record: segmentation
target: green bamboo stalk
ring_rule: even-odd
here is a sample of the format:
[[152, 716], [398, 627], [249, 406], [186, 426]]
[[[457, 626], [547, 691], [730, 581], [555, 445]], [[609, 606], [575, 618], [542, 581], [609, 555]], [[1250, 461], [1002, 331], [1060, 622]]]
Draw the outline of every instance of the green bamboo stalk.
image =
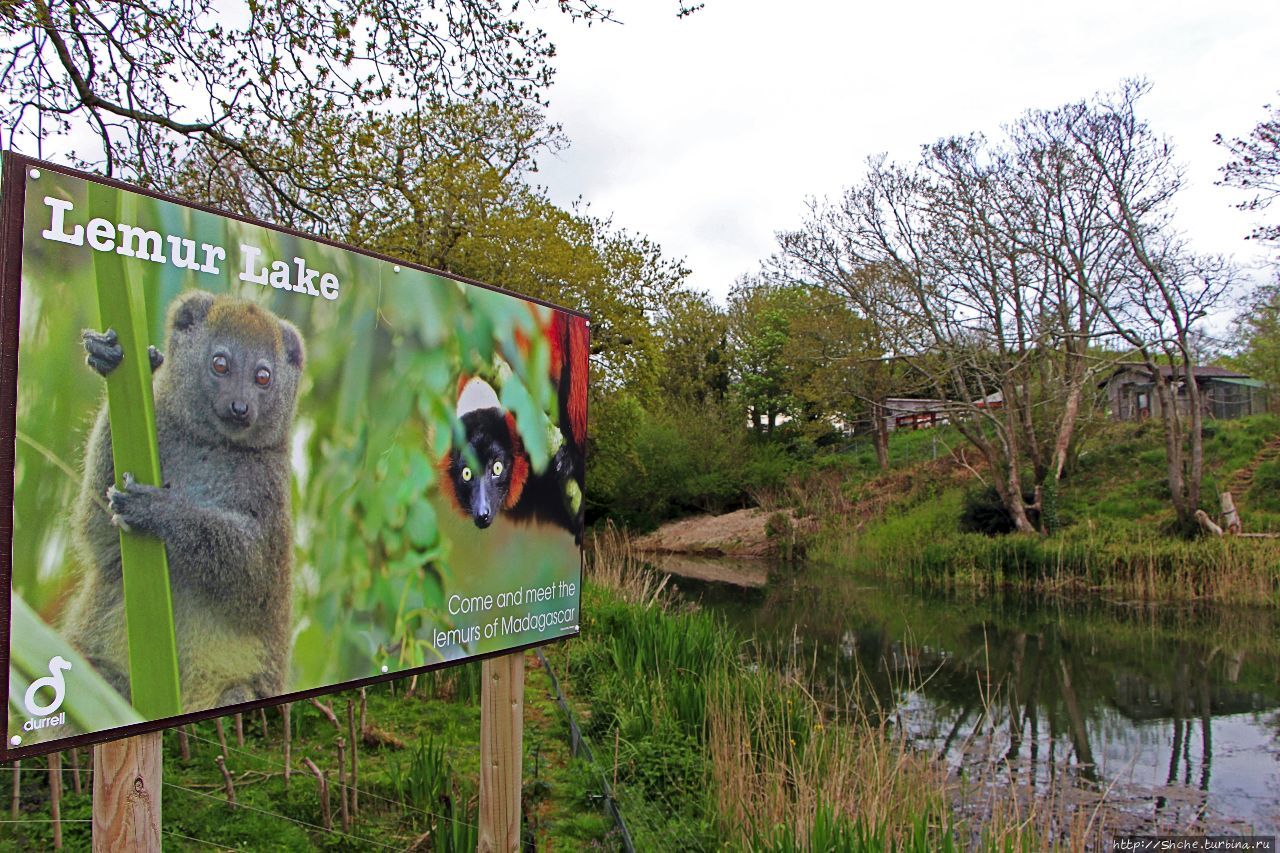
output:
[[[114, 329], [124, 353], [122, 363], [106, 377], [116, 488], [123, 488], [123, 474], [128, 471], [139, 484], [162, 486], [150, 366], [147, 315], [142, 274], [127, 269], [122, 256], [114, 252], [94, 252], [94, 261], [101, 329]], [[132, 705], [148, 719], [156, 719], [181, 713], [181, 699], [171, 591], [164, 543], [156, 537], [121, 530], [120, 543]], [[111, 221], [119, 221], [121, 191], [89, 182], [89, 209]]]

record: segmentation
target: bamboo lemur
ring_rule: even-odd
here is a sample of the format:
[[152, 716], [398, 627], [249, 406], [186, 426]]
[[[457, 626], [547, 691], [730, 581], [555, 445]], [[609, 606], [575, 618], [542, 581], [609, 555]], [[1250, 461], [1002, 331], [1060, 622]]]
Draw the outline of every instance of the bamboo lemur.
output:
[[[122, 600], [121, 561], [117, 527], [162, 538], [169, 562], [184, 712], [275, 696], [284, 691], [289, 667], [291, 608], [292, 531], [289, 444], [304, 356], [302, 337], [294, 326], [251, 302], [195, 290], [177, 299], [168, 314], [167, 354], [151, 350], [156, 423], [164, 487], [140, 485], [125, 471], [122, 488], [116, 488], [106, 405], [102, 407], [87, 443], [84, 475], [74, 514], [75, 535], [88, 570], [68, 618], [68, 637], [110, 683], [128, 697], [127, 647]], [[124, 357], [114, 331], [84, 331], [87, 364], [105, 377]]]
[[[461, 378], [457, 409], [465, 437], [464, 445], [455, 444], [442, 460], [442, 488], [456, 508], [482, 529], [489, 527], [500, 512], [514, 521], [552, 523], [572, 533], [580, 545], [584, 524], [583, 499], [587, 403], [588, 327], [585, 319], [553, 310], [544, 330], [551, 348], [550, 377], [557, 390], [558, 427], [563, 439], [546, 471], [533, 471], [514, 415], [502, 409], [493, 388], [479, 378]], [[567, 497], [569, 480], [576, 484], [576, 505]]]

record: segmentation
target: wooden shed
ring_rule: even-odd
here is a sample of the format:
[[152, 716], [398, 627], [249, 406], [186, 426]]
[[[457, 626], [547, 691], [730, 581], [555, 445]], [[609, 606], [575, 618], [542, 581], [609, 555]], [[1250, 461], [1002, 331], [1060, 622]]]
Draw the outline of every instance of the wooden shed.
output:
[[[1193, 374], [1200, 391], [1203, 415], [1208, 418], [1229, 419], [1265, 412], [1267, 407], [1266, 383], [1230, 369], [1210, 365], [1194, 367]], [[1098, 386], [1104, 389], [1112, 418], [1118, 420], [1139, 420], [1160, 415], [1160, 404], [1152, 374], [1143, 363], [1123, 362]], [[1188, 395], [1180, 374], [1174, 383], [1179, 411], [1185, 415], [1188, 411]], [[1167, 381], [1173, 374], [1173, 368], [1162, 364], [1159, 368], [1161, 378]]]

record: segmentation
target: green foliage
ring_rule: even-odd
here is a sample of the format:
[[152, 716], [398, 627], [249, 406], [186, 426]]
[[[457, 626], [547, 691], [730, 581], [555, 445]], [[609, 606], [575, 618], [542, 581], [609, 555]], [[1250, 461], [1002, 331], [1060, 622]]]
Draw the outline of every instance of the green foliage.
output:
[[460, 792], [444, 746], [436, 743], [434, 737], [420, 738], [402, 768], [400, 757], [394, 754], [388, 758], [388, 771], [395, 800], [400, 803], [403, 812], [407, 806], [431, 824], [432, 837], [436, 839], [435, 850], [452, 853], [475, 850], [478, 842], [477, 812], [474, 807], [469, 808]]
[[818, 803], [811, 826], [802, 829], [786, 824], [776, 826], [769, 832], [758, 834], [752, 839], [751, 849], [768, 853], [807, 853], [812, 850], [827, 853], [879, 853], [888, 849], [901, 853], [954, 853], [962, 849], [957, 840], [950, 815], [919, 815], [913, 821], [903, 840], [895, 840], [896, 833], [886, 824], [870, 824], [864, 819], [838, 813], [827, 803]]
[[1248, 504], [1251, 509], [1262, 509], [1274, 512], [1280, 513], [1280, 460], [1272, 460], [1259, 465], [1254, 474], [1252, 483], [1247, 493]]
[[780, 486], [793, 467], [792, 457], [779, 443], [752, 439], [730, 410], [723, 407], [673, 403], [651, 412], [630, 398], [608, 402], [597, 417], [593, 409], [593, 441], [603, 445], [598, 468], [594, 457], [588, 468], [588, 495], [590, 518], [609, 516], [633, 528], [650, 528], [668, 519], [692, 512], [720, 512], [745, 504], [752, 492]]

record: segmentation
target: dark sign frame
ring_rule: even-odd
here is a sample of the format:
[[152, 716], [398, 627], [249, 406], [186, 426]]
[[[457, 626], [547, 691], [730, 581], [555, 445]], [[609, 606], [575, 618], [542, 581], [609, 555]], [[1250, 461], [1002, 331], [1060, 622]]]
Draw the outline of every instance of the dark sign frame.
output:
[[[39, 169], [95, 183], [295, 237], [494, 292], [559, 311], [589, 321], [589, 314], [487, 283], [257, 219], [9, 151], [4, 151], [0, 201], [0, 632], [0, 685], [8, 698], [10, 673], [13, 514], [18, 376], [19, 323], [26, 186], [25, 175], [28, 169]], [[0, 743], [0, 761], [11, 761], [119, 739], [187, 724], [410, 677], [429, 672], [525, 651], [576, 637], [581, 633], [582, 616], [580, 608], [576, 627], [560, 635], [491, 652], [475, 654], [459, 660], [443, 661], [250, 701], [16, 747], [5, 738]], [[584, 549], [578, 547], [580, 581], [585, 564]]]

